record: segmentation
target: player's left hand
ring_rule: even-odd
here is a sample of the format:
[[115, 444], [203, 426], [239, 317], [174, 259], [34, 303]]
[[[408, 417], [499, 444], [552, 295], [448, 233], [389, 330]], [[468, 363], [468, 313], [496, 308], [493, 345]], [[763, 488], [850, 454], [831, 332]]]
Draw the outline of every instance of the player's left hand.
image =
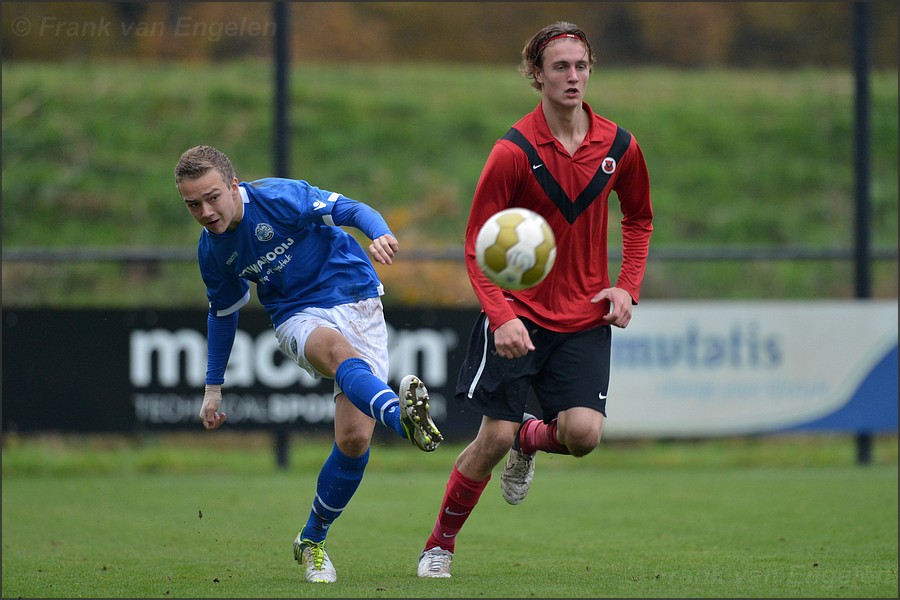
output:
[[591, 300], [592, 303], [598, 303], [607, 300], [610, 302], [610, 312], [602, 317], [605, 322], [617, 327], [624, 328], [629, 324], [632, 316], [632, 308], [633, 300], [630, 294], [621, 288], [611, 287], [603, 290], [596, 295]]
[[369, 252], [377, 262], [388, 265], [392, 264], [392, 258], [395, 253], [399, 251], [399, 243], [393, 235], [387, 234], [374, 239], [369, 246]]

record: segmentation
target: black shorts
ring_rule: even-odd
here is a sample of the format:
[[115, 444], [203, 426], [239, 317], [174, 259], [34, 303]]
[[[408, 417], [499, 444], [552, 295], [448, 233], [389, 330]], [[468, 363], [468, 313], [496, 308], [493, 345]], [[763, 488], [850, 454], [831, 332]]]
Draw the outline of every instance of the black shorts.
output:
[[580, 332], [564, 333], [550, 331], [522, 318], [536, 349], [517, 359], [500, 358], [496, 352], [493, 334], [489, 332], [487, 315], [481, 312], [471, 332], [466, 356], [457, 381], [456, 398], [483, 415], [495, 419], [519, 422], [524, 414], [531, 390], [540, 407], [542, 420], [549, 422], [564, 410], [575, 407], [586, 407], [599, 411], [606, 417], [606, 399], [609, 382], [611, 342], [611, 326], [604, 325]]

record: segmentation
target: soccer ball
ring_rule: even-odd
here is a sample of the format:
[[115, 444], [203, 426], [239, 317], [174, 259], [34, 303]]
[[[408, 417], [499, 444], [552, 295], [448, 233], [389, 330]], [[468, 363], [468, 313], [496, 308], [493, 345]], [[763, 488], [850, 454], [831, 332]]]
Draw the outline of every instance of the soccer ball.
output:
[[533, 287], [542, 281], [549, 273], [555, 261], [556, 255], [556, 244], [553, 232], [546, 220], [540, 214], [524, 208], [517, 207], [499, 211], [490, 217], [480, 229], [476, 238], [475, 253], [478, 264], [483, 273], [493, 282], [501, 288], [519, 290]]

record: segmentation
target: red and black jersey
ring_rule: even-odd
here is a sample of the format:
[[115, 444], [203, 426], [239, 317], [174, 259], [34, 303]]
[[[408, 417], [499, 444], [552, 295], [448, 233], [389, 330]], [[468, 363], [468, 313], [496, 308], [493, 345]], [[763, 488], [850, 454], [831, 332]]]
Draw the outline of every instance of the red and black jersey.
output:
[[[583, 107], [591, 117], [589, 129], [580, 147], [571, 156], [551, 133], [540, 105], [517, 122], [506, 136], [496, 142], [487, 160], [476, 189], [466, 231], [465, 252], [467, 269], [474, 291], [489, 319], [492, 329], [518, 316], [525, 317], [548, 329], [561, 332], [573, 332], [604, 324], [602, 317], [609, 312], [608, 303], [591, 304], [590, 299], [604, 288], [610, 287], [607, 245], [609, 193], [615, 190], [622, 214], [623, 263], [615, 286], [628, 291], [637, 304], [647, 259], [653, 218], [648, 171], [639, 144], [629, 132], [595, 113], [586, 102]], [[546, 218], [556, 236], [557, 256], [553, 269], [540, 284], [525, 290], [504, 290], [491, 283], [480, 271], [475, 256], [475, 240], [482, 225], [492, 214], [509, 207], [527, 207]]]

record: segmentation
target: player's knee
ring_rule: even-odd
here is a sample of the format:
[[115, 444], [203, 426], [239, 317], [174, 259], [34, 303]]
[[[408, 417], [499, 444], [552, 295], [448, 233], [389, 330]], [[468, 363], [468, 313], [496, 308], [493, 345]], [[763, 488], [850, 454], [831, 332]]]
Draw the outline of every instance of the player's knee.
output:
[[570, 435], [566, 435], [565, 444], [572, 456], [579, 457], [584, 456], [592, 452], [599, 445], [600, 437], [600, 431], [594, 430], [583, 430]]
[[352, 457], [362, 456], [369, 447], [371, 440], [371, 432], [366, 428], [360, 428], [346, 430], [336, 439], [336, 443], [343, 454]]
[[497, 463], [506, 456], [513, 444], [516, 431], [498, 431], [492, 432], [492, 435], [485, 435], [481, 431], [476, 438], [477, 450], [480, 455]]

